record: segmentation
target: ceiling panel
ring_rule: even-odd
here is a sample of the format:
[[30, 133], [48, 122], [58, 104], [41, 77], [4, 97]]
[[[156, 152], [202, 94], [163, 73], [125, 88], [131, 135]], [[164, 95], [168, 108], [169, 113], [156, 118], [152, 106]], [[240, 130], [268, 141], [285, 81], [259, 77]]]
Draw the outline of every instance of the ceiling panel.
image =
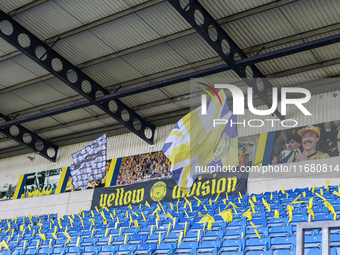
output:
[[28, 10], [17, 15], [13, 17], [18, 23], [22, 25], [41, 40], [45, 40], [52, 37], [73, 29], [82, 25], [82, 23], [61, 7], [54, 1], [48, 1], [36, 7]]

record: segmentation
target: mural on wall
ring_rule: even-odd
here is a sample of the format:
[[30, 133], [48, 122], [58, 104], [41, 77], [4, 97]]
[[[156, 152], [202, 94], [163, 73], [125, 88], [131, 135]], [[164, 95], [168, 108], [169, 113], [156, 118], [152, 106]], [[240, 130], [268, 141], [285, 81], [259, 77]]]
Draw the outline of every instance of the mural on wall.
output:
[[156, 151], [158, 152], [153, 152], [125, 157], [123, 157], [116, 183], [116, 186], [148, 181], [156, 178], [160, 179], [168, 178], [172, 178], [170, 171], [171, 165], [170, 160], [166, 157], [162, 151]]
[[20, 198], [24, 198], [42, 196], [46, 195], [55, 194], [59, 181], [62, 170], [62, 168], [57, 168], [59, 169], [55, 169], [43, 171], [32, 173], [27, 174], [26, 182], [23, 183], [23, 190]]

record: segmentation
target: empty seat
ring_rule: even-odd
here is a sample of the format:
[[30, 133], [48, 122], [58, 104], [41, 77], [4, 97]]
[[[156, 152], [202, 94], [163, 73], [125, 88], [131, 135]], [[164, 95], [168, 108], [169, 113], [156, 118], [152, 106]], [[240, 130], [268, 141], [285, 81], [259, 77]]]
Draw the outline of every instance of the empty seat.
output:
[[246, 240], [245, 251], [256, 250], [266, 251], [270, 249], [271, 243], [270, 238], [257, 239], [253, 238], [252, 239], [248, 239]]
[[220, 252], [231, 251], [237, 251], [235, 252], [243, 251], [245, 247], [245, 239], [230, 239], [228, 240], [224, 240], [220, 249]]

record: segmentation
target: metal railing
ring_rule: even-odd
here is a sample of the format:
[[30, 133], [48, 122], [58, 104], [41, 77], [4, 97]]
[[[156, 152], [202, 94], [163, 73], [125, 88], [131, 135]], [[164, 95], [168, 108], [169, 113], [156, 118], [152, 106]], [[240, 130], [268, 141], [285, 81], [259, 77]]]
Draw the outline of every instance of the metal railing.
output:
[[296, 245], [296, 255], [304, 255], [304, 251], [305, 245], [304, 243], [305, 239], [305, 230], [320, 229], [322, 229], [322, 255], [329, 255], [330, 253], [330, 229], [333, 228], [340, 228], [340, 221], [321, 221], [317, 222], [311, 222], [297, 223]]

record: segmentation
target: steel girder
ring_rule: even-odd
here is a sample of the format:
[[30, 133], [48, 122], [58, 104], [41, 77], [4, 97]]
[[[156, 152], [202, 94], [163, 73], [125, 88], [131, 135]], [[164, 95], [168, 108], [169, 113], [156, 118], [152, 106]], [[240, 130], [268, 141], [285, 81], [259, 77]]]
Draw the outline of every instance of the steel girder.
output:
[[[232, 69], [226, 64], [220, 65], [189, 73], [159, 81], [118, 92], [117, 92], [100, 97], [95, 100], [98, 102], [105, 102], [132, 95], [164, 87], [185, 81], [189, 81], [192, 77], [197, 78], [202, 77]], [[250, 57], [240, 60], [235, 63], [239, 66], [245, 66], [281, 57], [328, 45], [340, 42], [340, 34], [338, 34], [296, 45]], [[43, 118], [89, 106], [92, 104], [87, 101], [77, 103], [61, 107], [36, 114], [31, 115], [13, 120], [8, 121], [4, 123], [0, 123], [0, 129], [3, 128], [8, 127]]]
[[84, 97], [92, 104], [95, 105], [101, 109], [106, 113], [118, 121], [149, 144], [153, 144], [153, 142], [155, 127], [149, 123], [127, 106], [119, 100], [110, 100], [112, 101], [102, 103], [96, 102], [96, 98], [109, 94], [109, 92], [60, 55], [47, 45], [18, 23], [5, 13], [0, 10], [0, 37], [2, 38], [55, 76]]
[[[246, 66], [238, 66], [235, 62], [239, 59], [246, 59], [247, 57], [243, 52], [222, 28], [214, 19], [197, 0], [167, 0], [181, 15], [201, 36], [229, 66], [241, 79], [242, 77], [249, 87], [252, 87], [254, 93], [271, 109], [272, 104], [268, 99], [268, 92], [272, 89], [272, 85], [268, 80], [264, 79], [265, 77], [257, 67], [251, 64]], [[283, 120], [284, 118], [277, 109], [274, 113], [279, 119]]]
[[[57, 153], [59, 147], [48, 141], [24, 127], [20, 125], [12, 125], [12, 126], [0, 129], [0, 133], [1, 133], [14, 140], [20, 144], [30, 149], [47, 159], [53, 162], [56, 162]], [[1, 118], [6, 122], [12, 120], [4, 115], [0, 113], [0, 120]]]

